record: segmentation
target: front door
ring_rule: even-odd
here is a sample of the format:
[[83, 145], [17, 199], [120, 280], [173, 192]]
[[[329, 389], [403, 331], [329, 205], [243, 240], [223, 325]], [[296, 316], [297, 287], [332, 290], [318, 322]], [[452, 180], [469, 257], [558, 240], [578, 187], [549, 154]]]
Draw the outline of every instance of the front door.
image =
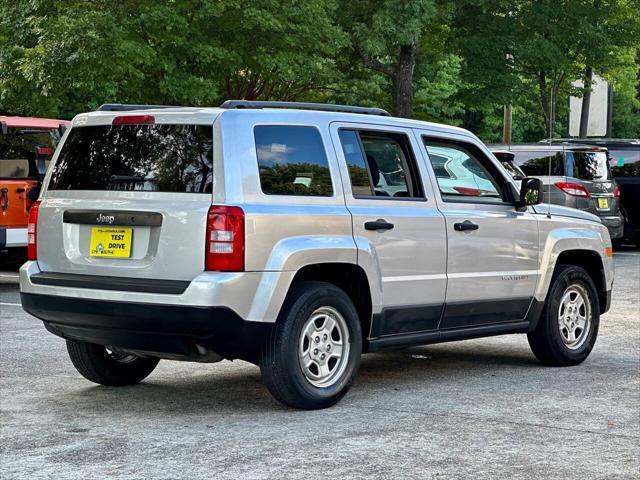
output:
[[537, 222], [531, 213], [515, 211], [514, 192], [504, 172], [483, 150], [480, 145], [470, 140], [453, 141], [434, 137], [425, 134], [420, 137], [424, 144], [436, 181], [439, 208], [445, 217], [448, 244], [446, 309], [440, 326], [441, 330], [471, 327], [524, 320], [531, 303], [539, 274], [538, 261], [538, 233]]
[[[416, 162], [417, 141], [410, 130], [383, 126], [334, 123], [332, 127], [332, 136], [340, 162], [347, 206], [352, 215], [354, 238], [360, 251], [366, 251], [380, 270], [382, 297], [382, 311], [378, 313], [375, 308], [370, 338], [436, 330], [442, 314], [446, 287], [446, 239], [444, 218], [438, 209], [430, 184], [422, 184], [427, 173], [424, 162]], [[368, 260], [359, 255], [359, 264]]]

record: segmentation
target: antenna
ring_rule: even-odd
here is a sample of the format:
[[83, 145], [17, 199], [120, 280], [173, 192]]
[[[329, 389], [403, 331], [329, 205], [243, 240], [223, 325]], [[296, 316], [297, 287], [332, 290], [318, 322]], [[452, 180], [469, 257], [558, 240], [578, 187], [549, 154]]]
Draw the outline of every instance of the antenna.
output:
[[[548, 159], [548, 188], [547, 207], [548, 205], [547, 214], [547, 218], [551, 218], [551, 184], [552, 162], [551, 150], [550, 148]], [[554, 93], [553, 84], [550, 90], [549, 122], [549, 144], [551, 147], [552, 143], [553, 131], [554, 105], [553, 101]]]

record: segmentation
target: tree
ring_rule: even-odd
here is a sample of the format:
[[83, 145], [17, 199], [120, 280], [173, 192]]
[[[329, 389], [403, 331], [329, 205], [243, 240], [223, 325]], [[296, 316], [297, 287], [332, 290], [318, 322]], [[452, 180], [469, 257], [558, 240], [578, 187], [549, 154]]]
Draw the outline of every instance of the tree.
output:
[[227, 98], [292, 100], [305, 96], [309, 89], [329, 83], [335, 75], [335, 51], [346, 43], [346, 36], [334, 23], [335, 1], [299, 2], [292, 0], [258, 0], [249, 3], [238, 0], [213, 1], [195, 0], [144, 2], [126, 2], [66, 0], [17, 0], [11, 4], [4, 2], [0, 7], [0, 110], [25, 114], [70, 117], [79, 111], [95, 108], [105, 102], [152, 103], [196, 105], [214, 105]]
[[365, 67], [386, 77], [390, 81], [393, 114], [403, 117], [412, 117], [414, 94], [414, 76], [419, 50], [419, 43], [425, 30], [436, 13], [435, 0], [398, 1], [390, 0], [356, 0], [343, 2], [339, 11], [343, 14], [340, 19], [342, 26], [350, 35], [354, 57]]
[[611, 51], [637, 40], [637, 15], [633, 15], [632, 0], [471, 0], [457, 5], [455, 19], [457, 43], [465, 60], [463, 74], [470, 87], [468, 97], [481, 97], [487, 102], [506, 104], [514, 99], [526, 94], [525, 90], [531, 81], [535, 83], [541, 113], [549, 135], [555, 135], [558, 103], [571, 93], [582, 94], [571, 87], [571, 82], [586, 75], [587, 67], [611, 68]]

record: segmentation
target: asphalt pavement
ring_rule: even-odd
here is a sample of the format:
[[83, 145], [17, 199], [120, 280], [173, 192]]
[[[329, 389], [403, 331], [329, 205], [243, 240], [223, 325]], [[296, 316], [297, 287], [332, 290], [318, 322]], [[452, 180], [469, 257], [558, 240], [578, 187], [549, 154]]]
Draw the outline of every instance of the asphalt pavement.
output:
[[523, 335], [513, 335], [415, 348], [398, 352], [365, 355], [354, 389], [336, 407], [321, 411], [295, 411], [276, 404], [260, 381], [258, 367], [240, 361], [203, 364], [163, 361], [145, 382], [134, 387], [112, 388], [93, 385], [77, 374], [67, 357], [64, 341], [46, 332], [41, 323], [21, 310], [17, 285], [0, 282], [0, 479], [99, 479], [154, 479], [387, 478], [391, 479], [524, 478], [590, 479], [640, 478], [640, 251], [628, 251], [615, 254], [616, 276], [611, 311], [602, 318], [600, 336], [592, 354], [581, 366], [566, 368], [541, 367], [534, 358]]

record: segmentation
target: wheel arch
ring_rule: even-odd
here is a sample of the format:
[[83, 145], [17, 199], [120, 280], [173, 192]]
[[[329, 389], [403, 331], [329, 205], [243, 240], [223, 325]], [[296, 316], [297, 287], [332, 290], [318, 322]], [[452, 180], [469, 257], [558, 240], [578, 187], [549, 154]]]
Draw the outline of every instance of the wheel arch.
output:
[[354, 263], [326, 262], [306, 265], [297, 271], [291, 282], [287, 295], [288, 296], [296, 285], [302, 282], [311, 281], [316, 281], [329, 283], [339, 288], [345, 292], [353, 302], [358, 314], [361, 323], [363, 336], [366, 337], [369, 333], [371, 325], [373, 303], [372, 302], [372, 296], [367, 275], [362, 267]]
[[580, 267], [587, 271], [587, 272], [595, 284], [599, 299], [600, 313], [604, 313], [607, 307], [606, 288], [606, 282], [604, 266], [602, 259], [598, 253], [592, 250], [585, 250], [578, 249], [574, 250], [567, 250], [560, 253], [557, 258], [555, 268], [561, 265], [571, 265]]

